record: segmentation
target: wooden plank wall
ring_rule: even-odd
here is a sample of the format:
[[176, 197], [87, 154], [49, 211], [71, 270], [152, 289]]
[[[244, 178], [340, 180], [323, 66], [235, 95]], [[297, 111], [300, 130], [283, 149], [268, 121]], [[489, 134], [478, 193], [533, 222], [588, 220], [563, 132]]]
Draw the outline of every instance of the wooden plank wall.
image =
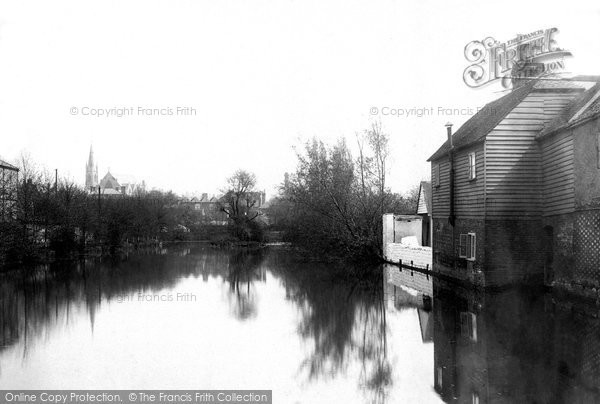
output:
[[[460, 218], [484, 218], [484, 207], [484, 143], [481, 142], [471, 147], [457, 152], [455, 156], [455, 206], [456, 216]], [[469, 180], [468, 163], [468, 154], [474, 151], [476, 158], [476, 178], [473, 180]]]
[[[484, 218], [484, 144], [481, 142], [470, 147], [456, 151], [454, 158], [455, 170], [455, 213], [457, 217], [464, 218]], [[446, 158], [432, 163], [432, 181], [433, 217], [442, 218], [449, 216], [450, 195], [449, 190], [449, 171], [450, 167], [448, 159]], [[469, 180], [468, 169], [468, 154], [475, 151], [476, 157], [476, 171], [477, 177], [473, 180]], [[440, 187], [435, 187], [436, 174], [435, 165], [440, 163]]]
[[[449, 214], [449, 162], [447, 158], [445, 158], [432, 162], [431, 166], [432, 168], [432, 216], [436, 218], [447, 218]], [[435, 170], [436, 165], [439, 165], [440, 186], [436, 186], [437, 181], [436, 168]]]
[[427, 204], [425, 198], [425, 191], [424, 191], [422, 186], [420, 186], [419, 191], [419, 195], [417, 209], [417, 214], [426, 214], [431, 213], [427, 211]]
[[530, 94], [508, 115], [500, 123], [487, 137], [485, 146], [486, 160], [486, 217], [495, 218], [533, 217], [541, 214], [543, 209], [543, 184], [542, 155], [539, 145], [535, 138], [544, 125], [552, 119], [564, 108], [575, 95], [574, 93], [547, 92], [534, 93]]
[[542, 154], [543, 184], [543, 195], [544, 199], [543, 212], [545, 216], [574, 212], [575, 206], [574, 175], [574, 151], [572, 131], [568, 131], [543, 140], [541, 144]]

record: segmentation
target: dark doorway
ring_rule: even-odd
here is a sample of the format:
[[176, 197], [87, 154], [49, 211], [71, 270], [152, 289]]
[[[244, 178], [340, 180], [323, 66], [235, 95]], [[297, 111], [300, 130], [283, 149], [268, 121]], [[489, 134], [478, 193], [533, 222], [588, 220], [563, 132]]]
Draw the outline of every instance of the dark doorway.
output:
[[554, 277], [553, 270], [554, 250], [553, 246], [554, 242], [554, 232], [552, 226], [545, 226], [544, 229], [543, 245], [544, 257], [544, 283], [549, 286], [552, 282]]
[[431, 247], [431, 228], [430, 217], [427, 215], [421, 215], [422, 219], [422, 246], [426, 246]]

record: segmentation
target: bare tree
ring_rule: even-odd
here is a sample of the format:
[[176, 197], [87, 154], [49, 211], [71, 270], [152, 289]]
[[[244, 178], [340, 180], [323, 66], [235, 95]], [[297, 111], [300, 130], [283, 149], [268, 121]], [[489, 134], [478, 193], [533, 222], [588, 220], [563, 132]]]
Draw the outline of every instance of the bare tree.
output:
[[219, 210], [225, 213], [232, 223], [233, 227], [233, 232], [236, 237], [247, 240], [253, 238], [257, 234], [258, 226], [254, 220], [261, 215], [261, 212], [255, 208], [257, 204], [256, 179], [255, 175], [245, 170], [239, 169], [232, 176], [227, 179], [227, 188], [223, 190], [224, 195], [219, 199]]
[[256, 183], [256, 178], [254, 174], [240, 169], [235, 172], [232, 176], [227, 179], [227, 189], [224, 190], [224, 195], [221, 199], [220, 204], [220, 209], [231, 219], [235, 221], [242, 220], [254, 220], [260, 213], [256, 211], [252, 213], [252, 209], [256, 204], [256, 200], [254, 194]]

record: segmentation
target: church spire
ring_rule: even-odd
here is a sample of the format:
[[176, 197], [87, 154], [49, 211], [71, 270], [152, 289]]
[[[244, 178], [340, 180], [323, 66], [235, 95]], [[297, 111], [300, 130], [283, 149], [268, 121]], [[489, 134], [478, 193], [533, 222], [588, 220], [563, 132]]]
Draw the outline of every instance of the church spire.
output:
[[88, 165], [92, 167], [94, 166], [93, 148], [92, 144], [91, 146], [90, 144], [90, 148], [88, 161]]
[[97, 165], [94, 161], [94, 157], [93, 148], [91, 144], [89, 154], [88, 161], [86, 165], [86, 178], [85, 183], [86, 189], [90, 189], [96, 186], [98, 181], [97, 178]]

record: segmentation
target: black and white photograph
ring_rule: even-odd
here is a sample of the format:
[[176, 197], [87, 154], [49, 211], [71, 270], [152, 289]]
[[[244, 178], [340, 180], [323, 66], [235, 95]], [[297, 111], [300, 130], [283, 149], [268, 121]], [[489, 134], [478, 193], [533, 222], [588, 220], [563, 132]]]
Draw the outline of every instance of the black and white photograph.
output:
[[0, 0], [0, 403], [71, 404], [98, 403], [159, 404], [273, 404], [600, 403], [600, 2], [589, 0], [553, 1], [391, 0]]

